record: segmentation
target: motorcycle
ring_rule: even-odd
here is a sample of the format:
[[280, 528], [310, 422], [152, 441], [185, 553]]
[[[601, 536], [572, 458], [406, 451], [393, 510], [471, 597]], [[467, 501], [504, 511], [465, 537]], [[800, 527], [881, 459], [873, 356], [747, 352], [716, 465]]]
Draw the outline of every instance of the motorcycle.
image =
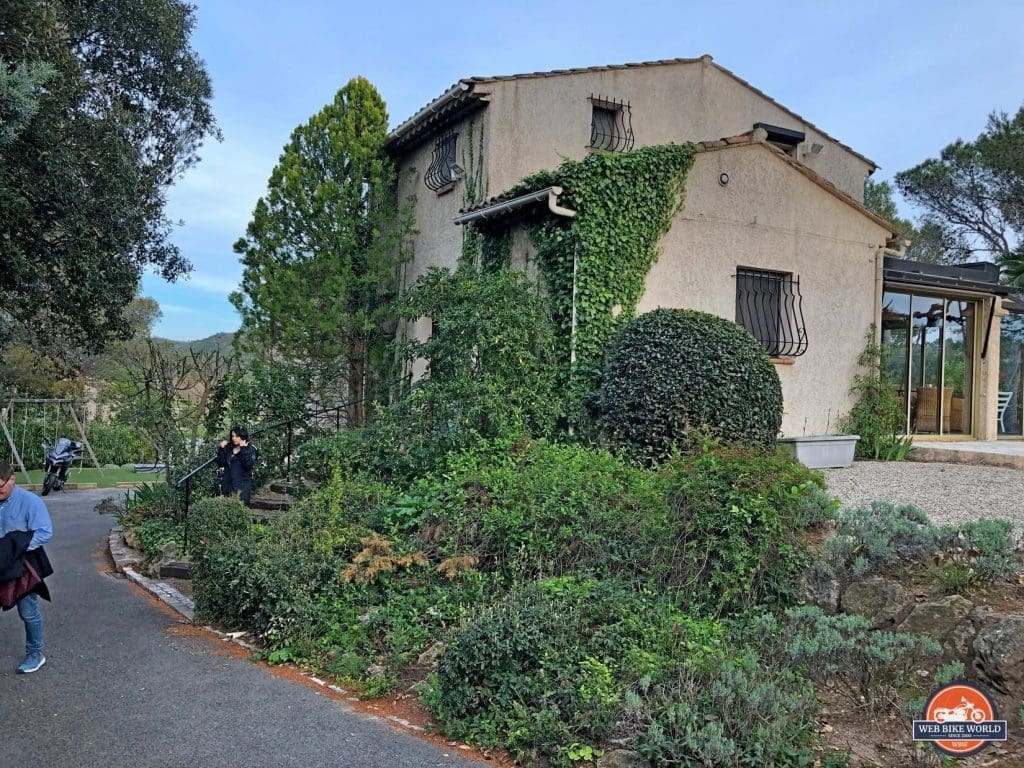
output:
[[61, 437], [52, 445], [45, 439], [42, 444], [45, 452], [44, 469], [45, 475], [42, 492], [43, 497], [55, 490], [62, 490], [73, 462], [81, 458], [84, 450], [84, 444], [67, 438]]

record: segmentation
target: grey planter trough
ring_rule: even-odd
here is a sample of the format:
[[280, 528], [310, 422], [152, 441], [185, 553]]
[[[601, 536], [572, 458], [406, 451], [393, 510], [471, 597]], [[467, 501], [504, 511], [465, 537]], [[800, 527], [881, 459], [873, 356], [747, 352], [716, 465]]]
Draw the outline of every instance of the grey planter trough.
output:
[[779, 446], [789, 453], [798, 461], [811, 469], [847, 467], [852, 464], [859, 435], [812, 435], [808, 436], [786, 437], [778, 439]]

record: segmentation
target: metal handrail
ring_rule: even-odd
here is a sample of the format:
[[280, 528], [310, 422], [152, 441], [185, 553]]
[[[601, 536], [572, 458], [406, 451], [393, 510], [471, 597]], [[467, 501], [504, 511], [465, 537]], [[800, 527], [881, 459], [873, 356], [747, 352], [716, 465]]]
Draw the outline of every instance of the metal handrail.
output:
[[213, 456], [181, 478], [175, 482], [175, 487], [180, 487], [184, 483], [188, 481], [193, 477], [216, 461], [216, 456]]
[[[254, 438], [281, 427], [286, 427], [298, 421], [307, 422], [312, 419], [330, 413], [336, 413], [336, 430], [340, 432], [340, 415], [342, 410], [350, 406], [367, 402], [369, 398], [349, 402], [312, 412], [303, 412], [299, 416], [263, 425], [250, 432], [250, 437]], [[215, 454], [174, 483], [176, 487], [180, 487], [182, 483], [190, 479], [216, 461]]]
[[[251, 437], [258, 437], [281, 427], [287, 427], [287, 447], [283, 458], [287, 461], [289, 476], [291, 469], [292, 440], [293, 434], [292, 426], [298, 421], [307, 424], [314, 418], [335, 412], [335, 420], [336, 432], [341, 430], [341, 412], [350, 406], [367, 402], [370, 398], [364, 398], [360, 400], [351, 401], [327, 408], [312, 412], [304, 412], [299, 416], [263, 425], [249, 433]], [[183, 484], [185, 493], [183, 518], [184, 530], [184, 545], [187, 550], [188, 544], [188, 520], [190, 507], [191, 487], [192, 479], [201, 472], [216, 462], [216, 453], [175, 482], [175, 487], [180, 488]]]

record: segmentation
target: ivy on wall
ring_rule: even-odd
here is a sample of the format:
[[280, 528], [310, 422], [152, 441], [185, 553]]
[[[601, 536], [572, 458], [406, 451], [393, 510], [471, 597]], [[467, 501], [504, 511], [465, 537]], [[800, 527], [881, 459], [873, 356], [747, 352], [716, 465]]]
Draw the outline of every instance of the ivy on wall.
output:
[[[466, 129], [466, 137], [462, 145], [461, 162], [466, 174], [463, 186], [463, 207], [468, 208], [481, 203], [487, 196], [487, 181], [483, 162], [484, 150], [484, 139], [482, 127], [479, 131], [475, 120], [469, 120]], [[462, 232], [462, 257], [460, 263], [475, 265], [480, 259], [484, 241], [482, 234], [472, 226], [464, 226]]]
[[[538, 172], [501, 196], [507, 199], [551, 186], [564, 189], [558, 203], [578, 212], [574, 218], [537, 214], [526, 222], [537, 251], [536, 260], [545, 283], [549, 307], [559, 331], [562, 386], [567, 398], [567, 411], [573, 424], [582, 421], [582, 403], [596, 388], [606, 348], [632, 316], [644, 291], [646, 276], [658, 256], [658, 242], [684, 203], [685, 181], [697, 149], [692, 144], [644, 147], [629, 153], [595, 153], [582, 160], [568, 160], [555, 170]], [[508, 231], [487, 229], [477, 229], [484, 241], [478, 249], [488, 263], [507, 261], [511, 243]]]

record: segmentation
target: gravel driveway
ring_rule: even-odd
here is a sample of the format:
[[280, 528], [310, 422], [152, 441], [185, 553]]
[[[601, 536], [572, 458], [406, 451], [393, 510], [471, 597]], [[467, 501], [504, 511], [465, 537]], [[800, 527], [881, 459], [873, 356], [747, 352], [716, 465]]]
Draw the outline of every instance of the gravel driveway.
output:
[[824, 470], [830, 492], [841, 500], [844, 506], [865, 504], [877, 500], [899, 503], [912, 503], [923, 509], [936, 524], [953, 524], [980, 518], [1004, 518], [1013, 521], [1019, 535], [1024, 529], [1024, 472], [1014, 469], [942, 463], [857, 461], [849, 468]]

